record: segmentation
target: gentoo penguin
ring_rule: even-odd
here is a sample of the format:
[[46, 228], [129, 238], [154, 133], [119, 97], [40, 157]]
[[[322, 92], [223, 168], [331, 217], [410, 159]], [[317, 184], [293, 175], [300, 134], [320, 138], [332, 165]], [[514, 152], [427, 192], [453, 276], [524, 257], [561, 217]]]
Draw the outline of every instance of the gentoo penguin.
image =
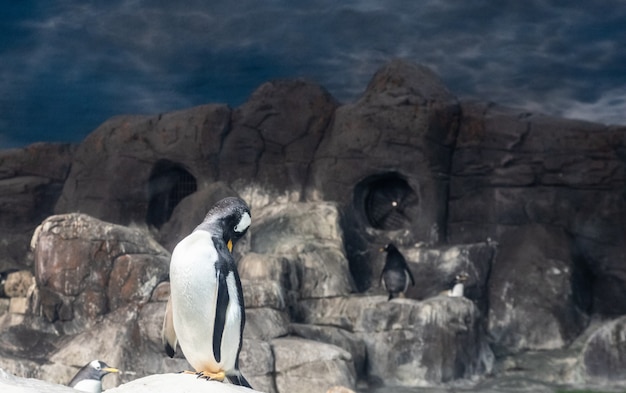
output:
[[238, 359], [242, 344], [242, 337], [245, 321], [243, 292], [235, 261], [231, 253], [235, 242], [245, 235], [251, 223], [250, 209], [241, 198], [229, 197], [217, 202], [209, 211], [201, 224], [189, 235], [178, 243], [172, 253], [170, 267], [170, 297], [167, 304], [162, 336], [166, 353], [172, 358], [178, 342], [186, 359], [196, 371], [198, 376], [206, 379], [223, 381], [225, 377], [232, 383], [247, 387], [251, 387], [239, 370]]
[[67, 385], [75, 389], [86, 392], [98, 393], [102, 393], [102, 378], [109, 373], [116, 373], [120, 370], [111, 367], [99, 360], [94, 360], [82, 367]]
[[390, 300], [396, 296], [403, 297], [408, 287], [410, 281], [411, 285], [415, 285], [413, 276], [403, 256], [397, 248], [391, 242], [379, 250], [382, 252], [387, 252], [385, 265], [384, 266], [380, 278], [381, 284], [389, 294], [388, 300]]
[[461, 273], [456, 276], [451, 289], [447, 291], [447, 295], [450, 297], [463, 297], [464, 295], [464, 283], [469, 277], [470, 276], [466, 273]]

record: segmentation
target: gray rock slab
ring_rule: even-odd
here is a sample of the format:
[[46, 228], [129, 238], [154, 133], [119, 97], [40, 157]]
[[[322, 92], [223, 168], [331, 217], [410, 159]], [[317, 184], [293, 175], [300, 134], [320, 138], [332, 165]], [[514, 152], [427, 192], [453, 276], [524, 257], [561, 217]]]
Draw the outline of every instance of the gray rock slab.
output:
[[275, 359], [276, 385], [278, 392], [318, 393], [337, 385], [345, 386], [353, 389], [356, 381], [356, 375], [350, 353], [336, 346], [328, 344], [297, 338], [279, 338], [271, 341]]

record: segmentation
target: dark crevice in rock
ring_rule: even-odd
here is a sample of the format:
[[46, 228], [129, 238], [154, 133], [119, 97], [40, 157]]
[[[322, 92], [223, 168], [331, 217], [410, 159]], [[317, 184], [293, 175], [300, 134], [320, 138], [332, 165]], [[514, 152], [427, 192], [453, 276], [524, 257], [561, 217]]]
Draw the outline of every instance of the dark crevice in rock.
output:
[[197, 188], [197, 182], [194, 176], [192, 175], [179, 164], [166, 160], [161, 160], [156, 163], [153, 168], [148, 183], [148, 206], [146, 218], [146, 223], [158, 229], [169, 220], [175, 208], [182, 199], [196, 192]]

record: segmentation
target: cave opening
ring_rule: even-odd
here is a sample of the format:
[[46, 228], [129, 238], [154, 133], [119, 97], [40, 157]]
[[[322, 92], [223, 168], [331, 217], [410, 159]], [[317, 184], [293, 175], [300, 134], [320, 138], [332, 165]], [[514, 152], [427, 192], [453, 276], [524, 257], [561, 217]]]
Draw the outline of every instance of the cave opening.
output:
[[366, 179], [357, 186], [355, 196], [359, 202], [360, 208], [369, 225], [375, 229], [386, 230], [394, 230], [403, 229], [411, 227], [412, 221], [418, 216], [419, 198], [413, 189], [408, 183], [406, 179], [399, 174], [395, 173], [388, 173], [386, 174], [376, 175]]
[[149, 199], [146, 220], [147, 224], [155, 227], [159, 230], [170, 218], [175, 208], [180, 202], [183, 199], [197, 190], [197, 182], [194, 176], [181, 165], [167, 160], [163, 160], [156, 163], [151, 173], [148, 183], [148, 193]]

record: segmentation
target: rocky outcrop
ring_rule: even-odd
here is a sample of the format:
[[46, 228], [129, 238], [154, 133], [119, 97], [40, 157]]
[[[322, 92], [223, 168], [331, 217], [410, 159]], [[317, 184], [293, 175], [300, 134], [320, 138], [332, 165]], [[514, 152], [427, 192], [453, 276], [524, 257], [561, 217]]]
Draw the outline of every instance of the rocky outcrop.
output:
[[28, 258], [28, 245], [34, 229], [44, 219], [53, 213], [54, 206], [58, 199], [71, 166], [74, 149], [73, 145], [63, 144], [39, 143], [31, 145], [25, 148], [0, 151], [0, 273], [30, 267], [33, 261]]
[[602, 385], [621, 383], [626, 383], [626, 376], [624, 372], [626, 361], [624, 354], [626, 350], [626, 317], [622, 317], [612, 321], [608, 322], [604, 324], [593, 333], [586, 342], [580, 356], [580, 360], [582, 372], [586, 380]]
[[336, 385], [354, 387], [356, 382], [356, 375], [351, 355], [342, 349], [336, 346], [308, 340], [288, 338], [272, 339], [272, 347], [275, 358], [276, 386], [278, 392], [296, 392], [308, 393], [323, 392]]
[[[590, 312], [616, 316], [626, 312], [626, 303], [620, 300], [624, 298], [625, 281], [620, 269], [626, 237], [626, 202], [623, 197], [626, 178], [626, 127], [611, 127], [580, 121], [562, 119], [530, 113], [481, 102], [468, 101], [461, 104], [463, 114], [451, 167], [448, 230], [448, 241], [456, 243], [481, 241], [488, 237], [498, 241], [508, 231], [522, 226], [536, 224], [560, 228], [572, 236], [572, 244], [566, 247], [575, 250], [565, 263], [571, 266], [581, 261], [587, 272], [589, 292], [583, 294], [590, 305]], [[545, 239], [544, 245], [561, 242], [558, 235], [553, 239]]]
[[301, 302], [305, 322], [309, 324], [338, 327], [352, 333], [364, 342], [367, 354], [367, 375], [371, 383], [392, 386], [416, 386], [431, 385], [479, 375], [491, 369], [493, 358], [481, 325], [480, 313], [471, 301], [464, 298], [436, 297], [420, 302], [409, 299], [395, 299], [389, 302], [385, 295], [312, 300]]
[[586, 310], [582, 302], [589, 298], [589, 289], [585, 287], [582, 267], [577, 266], [575, 253], [572, 249], [572, 240], [562, 229], [535, 224], [508, 231], [503, 236], [501, 242], [502, 249], [492, 272], [489, 291], [489, 330], [497, 351], [540, 350], [562, 348], [573, 341], [583, 331], [587, 324]]
[[252, 181], [277, 194], [288, 193], [303, 194], [309, 173], [309, 168], [317, 147], [324, 136], [338, 103], [325, 89], [318, 85], [302, 80], [266, 82], [254, 92], [248, 101], [235, 110], [232, 116], [232, 127], [224, 138], [219, 160], [219, 179], [231, 184], [241, 182], [248, 184]]
[[377, 272], [372, 269], [371, 263], [380, 247], [391, 240], [404, 246], [420, 241], [435, 245], [445, 239], [448, 175], [458, 124], [460, 109], [457, 100], [433, 73], [425, 67], [399, 61], [392, 61], [375, 74], [362, 97], [355, 104], [347, 104], [337, 109], [334, 120], [316, 153], [312, 166], [311, 196], [340, 202], [345, 208], [346, 249], [359, 290], [365, 290], [375, 282]]
[[[60, 337], [85, 335], [89, 328], [112, 318], [132, 331], [110, 332], [133, 342], [133, 352], [151, 359], [135, 376], [183, 368], [182, 359], [163, 360], [159, 348], [157, 316], [165, 306], [168, 256], [175, 244], [193, 229], [216, 199], [240, 194], [252, 207], [253, 227], [236, 249], [248, 307], [242, 368], [256, 385], [271, 393], [305, 377], [303, 369], [332, 366], [347, 372], [327, 382], [352, 388], [354, 379], [398, 385], [439, 384], [489, 371], [488, 342], [500, 357], [537, 350], [556, 351], [570, 348], [593, 316], [612, 319], [626, 314], [626, 278], [622, 265], [626, 242], [626, 127], [612, 127], [539, 115], [477, 101], [458, 101], [427, 68], [395, 59], [379, 70], [357, 102], [340, 105], [321, 87], [301, 80], [266, 82], [238, 109], [214, 104], [156, 116], [121, 116], [105, 122], [78, 145], [38, 145], [0, 153], [0, 282], [5, 291], [0, 291], [0, 343], [0, 366], [21, 374], [56, 355], [55, 365], [70, 371], [78, 360], [60, 356]], [[405, 255], [416, 280], [406, 299], [387, 303], [378, 282], [383, 259], [377, 249], [393, 241]], [[332, 346], [333, 359], [287, 356], [302, 366], [276, 369], [276, 349], [282, 342], [308, 344], [309, 339]], [[464, 300], [439, 296], [460, 272], [467, 275]], [[585, 359], [618, 364], [611, 352], [591, 340]], [[32, 259], [27, 256], [29, 235], [53, 210], [64, 214], [47, 219], [35, 236]], [[585, 376], [599, 380], [619, 380], [590, 365]], [[123, 364], [132, 353], [121, 351], [110, 355]], [[343, 315], [324, 314], [319, 307], [342, 308]], [[383, 352], [400, 355], [383, 359]]]
[[[54, 215], [45, 220], [35, 232], [32, 243], [36, 269], [34, 277], [27, 272], [11, 272], [4, 287], [8, 294], [23, 297], [29, 306], [22, 315], [10, 311], [1, 318], [0, 352], [3, 359], [0, 366], [22, 376], [38, 378], [58, 383], [67, 383], [76, 371], [90, 359], [101, 358], [126, 372], [107, 377], [104, 387], [112, 387], [136, 378], [156, 373], [174, 372], [191, 368], [180, 354], [172, 360], [166, 357], [161, 344], [161, 327], [169, 289], [166, 281], [169, 253], [156, 243], [148, 231], [103, 222], [83, 214]], [[275, 278], [269, 273], [262, 280], [260, 276], [242, 274], [247, 319], [240, 367], [253, 386], [270, 393], [291, 388], [303, 378], [310, 378], [312, 389], [318, 389], [321, 382], [327, 388], [339, 385], [354, 387], [357, 376], [352, 356], [340, 346], [306, 340], [303, 335], [291, 336], [290, 322], [299, 299], [316, 293], [320, 296], [351, 293], [347, 262], [341, 251], [341, 237], [337, 207], [331, 203], [293, 205], [280, 208], [271, 205], [259, 211], [258, 228], [251, 229], [250, 233], [271, 238], [282, 237], [284, 248], [265, 254], [249, 253], [246, 259], [251, 267], [257, 255], [261, 261], [274, 258], [284, 261], [300, 278], [293, 283], [281, 273]], [[306, 251], [312, 255], [329, 255], [327, 249], [343, 258], [339, 264], [313, 258], [296, 246], [306, 240], [310, 245]], [[281, 220], [294, 223], [281, 232], [271, 226]], [[322, 277], [308, 282], [319, 282], [320, 287], [302, 285], [302, 277]], [[259, 242], [254, 235], [240, 244], [244, 250]], [[309, 371], [330, 366], [335, 373], [319, 375]], [[338, 284], [325, 285], [328, 273]], [[300, 346], [311, 349], [305, 355]], [[365, 357], [361, 346], [360, 361]]]
[[[422, 300], [450, 291], [454, 286], [456, 277], [464, 273], [467, 277], [463, 284], [464, 288], [463, 295], [475, 302], [482, 314], [487, 315], [489, 308], [488, 285], [497, 246], [494, 242], [481, 242], [480, 243], [453, 245], [443, 245], [436, 247], [426, 247], [422, 244], [399, 248], [407, 260], [416, 283], [408, 288], [407, 297]], [[374, 270], [380, 274], [384, 265], [384, 258], [381, 252]], [[379, 279], [376, 285], [381, 292]]]
[[[219, 147], [230, 122], [230, 108], [223, 105], [206, 105], [187, 110], [153, 116], [118, 116], [107, 121], [95, 130], [77, 147], [71, 169], [54, 212], [65, 213], [77, 211], [113, 223], [128, 224], [132, 222], [146, 223], [160, 228], [171, 216], [171, 211], [180, 200], [198, 189], [199, 178], [207, 184], [217, 180]], [[170, 192], [174, 187], [179, 193]]]
[[[141, 378], [106, 391], [113, 393], [153, 393], [177, 391], [184, 391], [189, 393], [204, 392], [209, 391], [217, 393], [229, 393], [254, 392], [254, 390], [214, 381], [208, 381], [196, 378], [194, 375], [184, 374], [160, 374]], [[59, 384], [28, 378], [22, 378], [13, 376], [0, 369], [0, 387], [3, 392], [38, 393], [76, 393], [75, 389]]]
[[47, 218], [35, 231], [32, 244], [35, 261], [35, 276], [38, 289], [33, 307], [50, 321], [75, 322], [80, 323], [86, 320], [91, 320], [131, 303], [144, 302], [149, 299], [154, 288], [169, 275], [169, 254], [144, 231], [106, 223], [83, 214], [69, 214]]
[[255, 222], [250, 242], [250, 251], [261, 254], [273, 255], [285, 258], [295, 271], [298, 281], [295, 288], [290, 285], [287, 289], [296, 289], [299, 298], [315, 298], [345, 295], [353, 292], [353, 284], [349, 269], [349, 264], [343, 248], [343, 235], [340, 223], [340, 214], [336, 204], [328, 203], [290, 203], [265, 207], [254, 218]]

